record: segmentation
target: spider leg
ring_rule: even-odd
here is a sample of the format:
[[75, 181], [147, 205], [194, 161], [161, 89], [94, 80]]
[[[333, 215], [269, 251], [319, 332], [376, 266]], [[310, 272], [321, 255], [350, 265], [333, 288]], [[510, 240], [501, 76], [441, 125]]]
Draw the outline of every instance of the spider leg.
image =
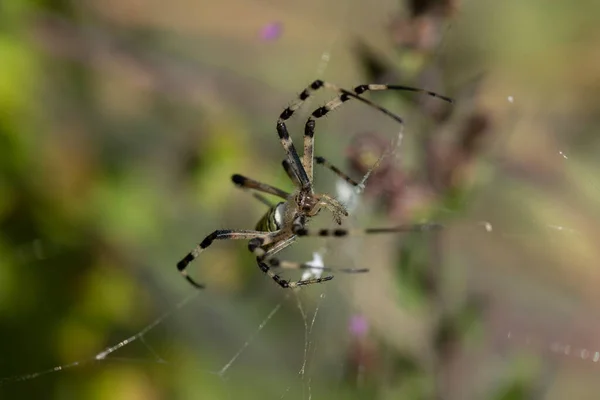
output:
[[311, 187], [311, 182], [303, 165], [299, 157], [288, 131], [283, 118], [285, 111], [284, 111], [279, 118], [277, 122], [277, 131], [282, 145], [287, 155], [287, 159], [291, 168], [294, 172], [294, 175], [297, 176], [302, 188], [307, 189]]
[[259, 201], [271, 209], [272, 207], [273, 209], [276, 205], [276, 204], [272, 202], [265, 197], [258, 193], [252, 192], [252, 196]]
[[[302, 270], [309, 269], [313, 270], [318, 269], [325, 271], [338, 271], [348, 273], [364, 273], [369, 271], [369, 269], [363, 268], [336, 268], [315, 266], [309, 263], [300, 263], [291, 261], [281, 260], [273, 256], [291, 243], [287, 242], [288, 238], [282, 248], [274, 248], [270, 249], [261, 256], [256, 258], [259, 268], [284, 288], [292, 288], [324, 282], [333, 279], [333, 276], [328, 276], [321, 278], [314, 278], [296, 281], [288, 281], [284, 280], [278, 275], [271, 270], [275, 268], [290, 269], [298, 269]], [[290, 239], [295, 240], [297, 236], [293, 235]]]
[[[340, 88], [330, 83], [320, 80], [315, 80], [311, 85], [304, 89], [295, 101], [282, 112], [278, 120], [278, 131], [283, 144], [287, 151], [286, 145], [295, 151], [292, 145], [284, 143], [284, 137], [287, 132], [287, 128], [283, 133], [285, 127], [285, 123], [302, 105], [312, 94], [322, 88], [333, 90], [342, 94], [336, 101], [343, 102], [353, 97], [374, 107], [402, 122], [402, 119], [392, 113], [349, 91]], [[303, 188], [308, 188], [313, 181], [313, 169], [314, 137], [315, 123], [313, 118], [309, 118], [305, 126], [304, 139], [304, 149], [303, 158], [301, 163], [306, 177], [306, 182], [303, 175], [299, 177]], [[294, 163], [294, 159], [290, 159], [290, 163]], [[331, 105], [331, 109], [336, 108]]]
[[187, 281], [197, 288], [204, 288], [204, 285], [198, 283], [189, 276], [186, 270], [187, 266], [203, 252], [206, 248], [210, 246], [214, 240], [229, 240], [248, 239], [263, 238], [272, 235], [272, 233], [252, 230], [216, 230], [203, 239], [204, 240], [181, 260], [177, 264], [177, 268]]
[[313, 120], [306, 123], [305, 126], [304, 138], [303, 147], [303, 157], [302, 162], [309, 178], [312, 183], [314, 181], [313, 174], [314, 143], [315, 121]]
[[[256, 192], [248, 189], [253, 189], [241, 185], [241, 184], [237, 183], [236, 184], [234, 180], [234, 183], [236, 187], [245, 191], [249, 191], [253, 197], [270, 208], [275, 208], [276, 204], [272, 202], [264, 196], [259, 193]], [[236, 175], [232, 176], [232, 180], [233, 180], [235, 176]], [[238, 176], [234, 179], [239, 180]], [[274, 189], [278, 190], [277, 188]]]
[[[288, 121], [292, 116], [312, 94], [325, 86], [325, 82], [321, 80], [316, 80], [302, 91], [296, 100], [281, 113], [278, 122], [278, 132], [279, 130], [279, 124], [281, 124], [285, 127], [284, 121]], [[304, 182], [301, 178], [302, 187], [307, 187], [313, 180], [313, 168], [312, 157], [313, 147], [308, 138], [306, 137], [314, 135], [314, 124], [312, 132], [309, 126], [305, 126], [304, 148], [303, 159], [301, 164], [305, 172], [307, 182]], [[307, 159], [307, 154], [310, 154], [310, 159]]]
[[[334, 90], [340, 93], [338, 97], [331, 100], [325, 105], [320, 107], [313, 112], [306, 123], [308, 127], [312, 118], [320, 118], [352, 98], [356, 99], [369, 106], [383, 113], [400, 123], [404, 123], [401, 117], [385, 108], [359, 95], [369, 91], [382, 91], [389, 90], [408, 91], [426, 94], [430, 96], [438, 98], [449, 103], [454, 103], [451, 98], [427, 90], [405, 86], [397, 85], [372, 84], [364, 85], [360, 85], [354, 88], [354, 91], [349, 91], [329, 83], [324, 83], [324, 86]], [[312, 126], [314, 130], [314, 124]]]
[[348, 273], [364, 273], [369, 272], [369, 268], [345, 268], [323, 267], [315, 266], [309, 263], [301, 263], [292, 261], [280, 260], [276, 258], [269, 258], [268, 262], [271, 268], [294, 269], [317, 269], [325, 271], [338, 271]]
[[[302, 105], [312, 94], [322, 88], [332, 89], [360, 99], [357, 95], [339, 88], [336, 86], [321, 80], [315, 80], [311, 85], [304, 89], [295, 101], [282, 112], [278, 120], [277, 127], [281, 141], [288, 154], [288, 158], [291, 164], [297, 163], [301, 165], [296, 166], [292, 165], [298, 172], [302, 188], [309, 188], [313, 181], [313, 164], [314, 142], [313, 138], [315, 127], [314, 119], [307, 121], [305, 126], [304, 139], [303, 158], [301, 163], [294, 148], [286, 128], [285, 123]], [[290, 156], [291, 151], [295, 153]]]
[[442, 229], [443, 225], [436, 223], [424, 223], [420, 224], [413, 224], [401, 225], [393, 227], [372, 228], [356, 229], [328, 229], [310, 230], [304, 227], [293, 229], [294, 234], [300, 237], [306, 236], [335, 237], [362, 236], [372, 234], [381, 234], [407, 232], [417, 232], [432, 231]]
[[[312, 284], [321, 283], [333, 279], [333, 276], [327, 276], [323, 278], [313, 278], [305, 280], [293, 281], [284, 280], [278, 275], [273, 272], [267, 263], [260, 261], [257, 257], [257, 263], [259, 267], [263, 272], [274, 280], [278, 284], [283, 288], [295, 288]], [[270, 260], [276, 260], [275, 258]]]
[[[272, 256], [290, 245], [296, 239], [296, 235], [287, 236], [272, 236], [269, 238], [258, 237], [249, 241], [248, 249], [256, 255], [256, 260], [259, 267], [266, 275], [270, 277], [279, 285], [283, 288], [294, 288], [311, 284], [319, 283], [331, 280], [334, 276], [327, 276], [323, 278], [313, 278], [305, 280], [293, 281], [287, 281], [271, 270], [277, 267], [282, 263], [277, 259]], [[287, 262], [283, 266], [283, 268], [295, 263]], [[276, 243], [269, 248], [266, 248], [270, 243]], [[307, 269], [309, 265], [301, 264], [306, 266]]]
[[287, 175], [294, 184], [296, 187], [300, 187], [301, 185], [300, 181], [298, 177], [295, 173], [295, 171], [287, 159], [282, 160], [282, 165]]
[[[281, 260], [272, 256], [271, 252], [266, 252], [257, 257], [257, 261], [261, 270], [271, 277], [281, 286], [285, 288], [292, 288], [327, 281], [333, 279], [333, 276], [327, 276], [323, 278], [314, 278], [294, 282], [282, 280], [280, 277], [271, 271], [272, 268], [297, 269], [321, 269], [327, 271], [337, 270], [342, 272], [351, 273], [361, 273], [368, 272], [370, 269], [360, 268], [346, 268], [338, 269], [326, 267], [316, 267], [308, 263], [300, 263], [291, 261]], [[310, 231], [304, 227], [294, 229], [294, 234], [299, 237], [306, 236], [318, 236], [322, 237], [331, 236], [337, 237], [358, 236], [368, 234], [408, 232], [416, 232], [434, 230], [442, 226], [438, 224], [416, 224], [385, 228], [354, 229], [350, 230], [342, 229], [323, 229], [316, 231]]]
[[[349, 91], [328, 83], [324, 83], [325, 87], [333, 89], [340, 93], [339, 96], [331, 100], [324, 105], [316, 109], [307, 120], [305, 125], [304, 146], [304, 155], [303, 162], [307, 171], [311, 171], [312, 178], [314, 139], [316, 120], [321, 118], [340, 106], [345, 102], [353, 98], [358, 100], [373, 108], [378, 110], [390, 117], [399, 123], [404, 124], [403, 118], [385, 108], [374, 103], [369, 100]], [[374, 85], [362, 85], [365, 86], [376, 86]]]
[[353, 273], [360, 272], [368, 272], [368, 269], [362, 269], [321, 267], [315, 266], [309, 263], [301, 263], [286, 261], [272, 262], [271, 260], [275, 254], [279, 253], [280, 251], [289, 246], [298, 238], [295, 234], [279, 242], [277, 242], [264, 253], [261, 258], [263, 260], [268, 258], [272, 268], [295, 269], [319, 269], [325, 271], [337, 271]]
[[322, 165], [327, 168], [334, 172], [336, 175], [349, 184], [353, 186], [357, 186], [360, 184], [354, 180], [335, 166], [333, 165], [323, 157], [316, 157], [315, 160], [317, 164]]
[[289, 197], [289, 193], [277, 188], [272, 186], [243, 176], [238, 174], [234, 174], [231, 178], [234, 184], [239, 187], [250, 189], [269, 194], [277, 196], [281, 198], [286, 199]]
[[[292, 281], [282, 279], [281, 277], [273, 272], [272, 269], [280, 266], [281, 262], [277, 259], [273, 258], [266, 260], [267, 262], [261, 260], [257, 257], [257, 263], [259, 267], [263, 272], [274, 280], [278, 284], [283, 288], [295, 288], [303, 286], [325, 282], [333, 279], [333, 276], [331, 275], [321, 278], [312, 278], [304, 280]], [[289, 264], [295, 264], [297, 263], [287, 262]], [[268, 266], [267, 261], [269, 264]]]
[[[284, 122], [290, 118], [312, 94], [322, 88], [330, 89], [340, 93], [339, 97], [331, 101], [324, 106], [316, 110], [308, 120], [305, 126], [304, 141], [304, 150], [302, 164], [304, 168], [305, 176], [300, 176], [303, 187], [309, 187], [304, 178], [306, 178], [311, 184], [313, 180], [313, 162], [315, 119], [323, 116], [351, 98], [354, 98], [380, 111], [403, 124], [402, 118], [386, 109], [360, 96], [367, 91], [377, 91], [388, 90], [407, 91], [421, 93], [452, 103], [454, 101], [448, 97], [426, 90], [407, 86], [397, 85], [374, 84], [362, 85], [355, 87], [353, 92], [340, 88], [333, 84], [320, 80], [315, 80], [311, 85], [304, 89], [295, 101], [282, 112], [278, 120], [278, 131], [284, 147], [288, 153], [288, 157], [293, 165], [297, 162], [296, 158], [297, 154], [290, 156], [291, 151], [296, 152], [292, 145], [284, 143], [284, 137], [287, 130]], [[298, 166], [295, 166], [296, 169], [302, 169]]]
[[[258, 193], [251, 191], [250, 194], [256, 199], [267, 206], [267, 207], [272, 208], [276, 206], [276, 204], [267, 199], [267, 198], [259, 193]], [[239, 185], [235, 186], [245, 191], [250, 191], [245, 188]]]
[[426, 94], [443, 100], [451, 103], [454, 101], [448, 97], [429, 91], [422, 89], [398, 85], [388, 85], [378, 84], [360, 85], [354, 88], [353, 92], [349, 91], [326, 82], [322, 82], [322, 86], [328, 88], [332, 89], [340, 93], [338, 97], [331, 100], [323, 106], [315, 110], [308, 119], [305, 125], [304, 146], [303, 163], [308, 175], [312, 182], [313, 157], [315, 124], [315, 120], [324, 116], [341, 105], [345, 102], [353, 98], [358, 100], [370, 107], [378, 110], [395, 120], [402, 125], [404, 120], [399, 116], [383, 107], [376, 104], [367, 99], [359, 96], [368, 91], [375, 91], [392, 90], [416, 92]]
[[292, 244], [297, 238], [296, 234], [285, 238], [279, 241], [272, 242], [272, 244], [265, 249], [266, 245], [262, 246], [265, 253], [261, 256], [263, 260], [264, 259], [271, 257], [278, 253]]
[[374, 84], [367, 84], [363, 85], [360, 85], [354, 88], [354, 92], [358, 95], [362, 94], [368, 91], [379, 91], [390, 90], [403, 91], [414, 92], [428, 95], [432, 97], [438, 98], [449, 103], [454, 103], [454, 100], [449, 97], [430, 91], [423, 89], [400, 85]]

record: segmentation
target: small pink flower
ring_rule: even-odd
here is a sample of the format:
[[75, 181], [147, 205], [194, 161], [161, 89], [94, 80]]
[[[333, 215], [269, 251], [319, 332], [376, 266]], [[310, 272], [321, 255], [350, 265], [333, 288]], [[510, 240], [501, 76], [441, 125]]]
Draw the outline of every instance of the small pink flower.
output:
[[261, 29], [260, 36], [262, 40], [267, 41], [272, 41], [277, 39], [281, 36], [283, 29], [281, 22], [273, 22], [266, 25]]
[[349, 329], [352, 334], [358, 337], [363, 337], [367, 334], [369, 327], [368, 321], [364, 316], [360, 315], [355, 315], [351, 317], [349, 325]]

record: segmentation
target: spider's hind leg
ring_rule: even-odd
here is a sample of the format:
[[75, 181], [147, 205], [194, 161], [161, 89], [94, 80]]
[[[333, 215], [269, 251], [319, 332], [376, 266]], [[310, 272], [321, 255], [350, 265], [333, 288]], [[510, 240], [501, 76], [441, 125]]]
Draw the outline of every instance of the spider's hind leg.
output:
[[[331, 275], [321, 278], [312, 278], [304, 280], [292, 281], [282, 279], [279, 275], [275, 274], [272, 270], [272, 268], [276, 268], [281, 266], [282, 261], [280, 262], [277, 258], [272, 258], [268, 260], [269, 266], [266, 262], [260, 261], [257, 257], [257, 262], [259, 267], [263, 272], [269, 276], [278, 284], [283, 288], [295, 288], [312, 284], [320, 283], [328, 281], [333, 279], [333, 276]], [[284, 262], [290, 265], [295, 265], [291, 268], [298, 268], [295, 266], [303, 266], [307, 264], [303, 264], [288, 262]], [[311, 266], [307, 266], [308, 269]]]
[[252, 239], [264, 237], [269, 235], [269, 233], [265, 232], [250, 230], [217, 230], [204, 238], [200, 244], [198, 245], [182, 259], [177, 264], [177, 269], [189, 283], [198, 288], [204, 288], [204, 285], [198, 283], [189, 276], [186, 269], [191, 262], [195, 260], [198, 256], [216, 240]]
[[256, 238], [249, 241], [248, 249], [256, 255], [257, 264], [262, 272], [274, 280], [277, 284], [283, 288], [295, 288], [312, 284], [324, 282], [333, 279], [333, 276], [328, 276], [321, 278], [313, 278], [305, 280], [293, 281], [285, 280], [271, 269], [279, 267], [286, 268], [298, 268], [302, 269], [313, 268], [309, 264], [305, 264], [283, 261], [273, 257], [274, 255], [290, 245], [296, 240], [296, 235], [286, 237], [282, 238], [278, 241], [277, 237], [263, 238]]

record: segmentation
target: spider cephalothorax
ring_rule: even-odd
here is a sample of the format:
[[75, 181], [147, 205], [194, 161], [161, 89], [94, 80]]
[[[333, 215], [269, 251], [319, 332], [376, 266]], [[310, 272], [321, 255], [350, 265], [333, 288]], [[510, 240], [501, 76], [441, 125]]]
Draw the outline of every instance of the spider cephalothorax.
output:
[[[428, 230], [440, 227], [440, 225], [431, 223], [391, 227], [348, 230], [344, 229], [323, 229], [312, 231], [307, 228], [307, 222], [324, 208], [331, 212], [335, 221], [339, 224], [348, 213], [344, 205], [329, 195], [314, 192], [313, 179], [313, 161], [328, 168], [351, 185], [360, 185], [322, 157], [314, 157], [315, 120], [324, 116], [345, 102], [353, 98], [362, 102], [384, 113], [398, 122], [403, 123], [402, 118], [359, 95], [367, 91], [397, 90], [423, 93], [450, 102], [449, 98], [426, 90], [403, 86], [375, 84], [357, 86], [352, 92], [320, 80], [316, 80], [300, 94], [298, 99], [281, 113], [276, 126], [281, 143], [286, 153], [286, 158], [281, 165], [296, 188], [291, 194], [280, 189], [238, 174], [232, 176], [233, 183], [240, 188], [253, 190], [253, 196], [270, 207], [258, 223], [255, 230], [217, 230], [209, 235], [177, 264], [178, 269], [190, 283], [199, 288], [203, 288], [187, 274], [186, 267], [215, 240], [240, 239], [248, 240], [248, 248], [255, 256], [259, 268], [283, 288], [292, 288], [331, 280], [334, 276], [317, 277], [296, 281], [284, 280], [272, 270], [276, 268], [315, 268], [309, 264], [281, 260], [275, 257], [278, 252], [291, 245], [299, 236], [332, 236], [339, 237], [354, 235]], [[298, 155], [285, 123], [311, 94], [321, 88], [326, 88], [337, 91], [340, 95], [314, 111], [305, 124], [303, 155], [302, 160]], [[279, 197], [286, 201], [273, 204], [258, 192], [264, 193]], [[365, 272], [367, 269], [339, 269], [346, 272]]]
[[324, 207], [331, 211], [336, 222], [340, 225], [342, 217], [349, 216], [345, 206], [335, 199], [325, 194], [317, 194], [301, 190], [295, 197], [295, 203], [299, 207], [294, 219], [299, 218], [303, 216], [307, 218], [316, 216], [321, 210]]
[[295, 196], [294, 200], [298, 207], [301, 212], [308, 216], [313, 216], [317, 214], [320, 209], [320, 205], [318, 197], [310, 191], [306, 190], [300, 190]]

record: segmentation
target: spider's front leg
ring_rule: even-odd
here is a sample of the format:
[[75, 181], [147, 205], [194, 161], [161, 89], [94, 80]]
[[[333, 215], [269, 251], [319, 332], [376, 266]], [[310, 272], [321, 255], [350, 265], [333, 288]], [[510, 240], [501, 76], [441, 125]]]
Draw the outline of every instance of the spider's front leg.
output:
[[330, 211], [331, 211], [337, 224], [340, 225], [342, 224], [342, 217], [346, 217], [349, 215], [347, 210], [345, 206], [337, 200], [332, 197], [325, 194], [317, 195], [320, 201], [319, 204], [325, 207]]

